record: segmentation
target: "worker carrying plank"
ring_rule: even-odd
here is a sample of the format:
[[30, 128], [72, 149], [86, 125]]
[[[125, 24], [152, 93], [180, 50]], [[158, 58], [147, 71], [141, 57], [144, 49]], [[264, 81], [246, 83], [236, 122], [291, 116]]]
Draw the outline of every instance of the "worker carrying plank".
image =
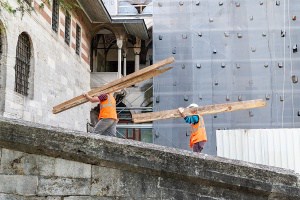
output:
[[[177, 109], [180, 113], [182, 117], [184, 117], [185, 122], [191, 125], [190, 138], [190, 148], [194, 149], [193, 150], [193, 152], [197, 152], [199, 153], [203, 150], [204, 146], [207, 141], [207, 137], [205, 127], [204, 121], [202, 116], [201, 115], [196, 113], [196, 111], [192, 111], [193, 115], [190, 115], [188, 116], [184, 114], [184, 108], [181, 107]], [[186, 108], [198, 108], [198, 105], [194, 103], [192, 103]]]
[[[192, 115], [196, 113], [200, 115], [214, 114], [218, 113], [227, 112], [231, 112], [241, 110], [251, 109], [255, 108], [264, 107], [266, 106], [266, 102], [264, 100], [260, 99], [255, 99], [257, 100], [242, 101], [238, 102], [234, 102], [222, 104], [218, 104], [202, 106], [194, 108], [186, 108], [183, 113], [186, 115]], [[158, 120], [169, 119], [182, 117], [177, 108], [172, 110], [168, 110], [155, 112], [143, 113], [138, 113], [132, 114], [132, 118], [134, 123], [138, 123], [147, 122]]]
[[87, 100], [93, 103], [99, 102], [100, 106], [100, 110], [98, 118], [98, 122], [95, 126], [93, 133], [103, 135], [116, 137], [116, 126], [118, 121], [117, 117], [116, 106], [116, 101], [113, 95], [113, 93], [103, 94], [93, 97], [91, 96], [87, 93], [83, 94], [83, 96], [87, 98]]
[[[98, 96], [101, 94], [106, 94], [115, 92], [131, 86], [135, 84], [149, 79], [164, 73], [168, 71], [174, 67], [171, 67], [161, 68], [175, 61], [174, 57], [170, 57], [168, 58], [160, 61], [152, 65], [137, 71], [124, 77], [120, 78], [100, 87], [95, 88], [87, 93], [90, 97]], [[64, 111], [82, 104], [88, 102], [87, 98], [82, 95], [80, 95], [53, 107], [52, 113], [57, 114]]]

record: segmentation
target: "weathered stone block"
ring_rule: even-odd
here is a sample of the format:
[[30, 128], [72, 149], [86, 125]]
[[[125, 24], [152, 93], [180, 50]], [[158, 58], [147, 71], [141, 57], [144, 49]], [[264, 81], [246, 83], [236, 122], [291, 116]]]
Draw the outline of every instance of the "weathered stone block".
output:
[[0, 200], [21, 200], [22, 197], [17, 195], [7, 194], [1, 194], [0, 192]]
[[61, 159], [56, 159], [55, 162], [55, 176], [63, 177], [76, 178], [91, 178], [91, 165], [83, 163], [72, 161]]
[[2, 160], [1, 162], [2, 158], [2, 148], [0, 148], [0, 174], [4, 173], [3, 172], [2, 167]]
[[[107, 197], [99, 197], [83, 196], [68, 196], [70, 197], [65, 197], [64, 200], [111, 200], [111, 198]], [[115, 197], [114, 199], [116, 199]]]
[[73, 196], [80, 195], [90, 195], [90, 179], [77, 179], [63, 178], [53, 177], [49, 178], [45, 177], [40, 177], [39, 179], [39, 183], [37, 192], [39, 196], [46, 195], [75, 195]]
[[0, 200], [62, 200], [62, 197], [45, 197], [29, 196], [25, 197], [23, 196], [11, 194], [1, 194], [0, 192]]
[[26, 175], [32, 175], [53, 176], [54, 174], [55, 158], [50, 157], [31, 154], [24, 153], [22, 152], [5, 149], [3, 149], [2, 152], [2, 157], [1, 162], [0, 171], [5, 174]]
[[[109, 197], [125, 197], [133, 199], [159, 198], [159, 193], [160, 193], [157, 189], [158, 177], [140, 173], [134, 173], [127, 171], [123, 171], [118, 169], [108, 168], [104, 167], [92, 166], [92, 180], [91, 195]], [[130, 187], [127, 186], [130, 185]]]
[[[94, 196], [87, 197], [81, 196], [70, 196], [68, 197], [64, 197], [64, 200], [135, 200], [130, 197], [102, 197], [96, 196], [98, 197]], [[144, 198], [142, 199], [136, 199], [139, 200], [158, 200], [155, 198]], [[176, 199], [172, 199], [168, 198], [169, 199], [159, 199], [162, 200], [174, 200]]]
[[35, 176], [29, 176], [11, 175], [0, 175], [0, 193], [14, 194], [23, 195], [35, 195], [36, 193], [38, 182], [38, 178]]

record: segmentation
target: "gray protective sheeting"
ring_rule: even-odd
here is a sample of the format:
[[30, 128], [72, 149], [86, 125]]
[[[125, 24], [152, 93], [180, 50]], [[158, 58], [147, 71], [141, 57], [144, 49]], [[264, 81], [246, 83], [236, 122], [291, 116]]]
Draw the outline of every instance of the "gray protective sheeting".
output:
[[[154, 79], [154, 111], [164, 110], [187, 106], [191, 103], [196, 103], [200, 105], [205, 105], [239, 101], [240, 100], [263, 99], [267, 100], [267, 107], [258, 109], [248, 110], [204, 116], [209, 141], [204, 149], [204, 153], [216, 154], [216, 144], [215, 133], [217, 129], [283, 128], [300, 127], [300, 98], [298, 77], [300, 73], [299, 68], [299, 52], [297, 44], [300, 40], [300, 22], [296, 15], [300, 12], [300, 1], [296, 0], [283, 1], [267, 0], [256, 1], [250, 0], [231, 1], [209, 0], [195, 1], [153, 0], [153, 14], [154, 22], [153, 31], [154, 53], [154, 62], [164, 59], [170, 56], [174, 56], [176, 60], [171, 71]], [[154, 123], [155, 143], [189, 150], [189, 125], [184, 123], [183, 119], [159, 121]]]

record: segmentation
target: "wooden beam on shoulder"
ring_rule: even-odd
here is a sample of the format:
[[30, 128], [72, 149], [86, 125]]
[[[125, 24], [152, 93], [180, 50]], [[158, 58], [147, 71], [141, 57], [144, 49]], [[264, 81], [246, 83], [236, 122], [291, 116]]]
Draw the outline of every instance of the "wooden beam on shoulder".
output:
[[[200, 115], [213, 114], [225, 112], [231, 112], [235, 111], [242, 110], [257, 108], [266, 106], [266, 102], [262, 99], [258, 99], [256, 100], [242, 101], [223, 104], [216, 104], [212, 105], [202, 106], [195, 108], [185, 108], [183, 113], [188, 116], [189, 115], [199, 114]], [[151, 122], [149, 121], [161, 120], [165, 119], [178, 118], [182, 117], [177, 108], [173, 110], [170, 110], [155, 112], [137, 114], [133, 114], [132, 117], [134, 123]]]
[[[115, 92], [122, 89], [129, 87], [135, 84], [154, 77], [166, 72], [167, 71], [171, 69], [172, 69], [172, 67], [162, 68], [164, 66], [173, 62], [175, 58], [171, 57], [164, 60], [158, 62], [150, 66], [133, 73], [129, 75], [116, 80], [109, 83], [101, 87], [93, 89], [87, 93], [91, 96], [94, 96], [107, 93]], [[89, 101], [82, 95], [78, 96], [73, 98], [58, 105], [54, 106], [52, 112], [55, 114], [59, 113], [87, 102]]]

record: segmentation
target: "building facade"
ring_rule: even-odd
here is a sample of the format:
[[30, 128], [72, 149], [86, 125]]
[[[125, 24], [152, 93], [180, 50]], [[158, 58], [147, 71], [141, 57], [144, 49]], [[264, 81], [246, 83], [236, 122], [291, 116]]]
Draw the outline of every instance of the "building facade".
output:
[[[51, 5], [45, 5], [44, 8], [39, 8], [40, 0], [28, 2], [35, 8], [35, 12], [26, 12], [21, 17], [19, 12], [14, 15], [2, 9], [0, 18], [1, 24], [1, 115], [8, 117], [45, 124], [78, 130], [84, 130], [86, 122], [89, 118], [87, 111], [89, 108], [88, 104], [57, 115], [52, 114], [52, 107], [66, 100], [82, 93], [90, 89], [90, 75], [89, 64], [90, 56], [89, 49], [91, 38], [89, 31], [89, 25], [85, 16], [80, 12], [73, 12], [68, 14], [59, 7], [58, 1], [54, 1]], [[13, 7], [18, 7], [17, 1], [10, 1]]]
[[[148, 63], [149, 59], [143, 61], [141, 56], [137, 57], [144, 48], [145, 41], [149, 39], [149, 33], [143, 20], [118, 19], [113, 20], [102, 1], [89, 1], [81, 0], [68, 1], [79, 6], [72, 9], [64, 9], [58, 0], [53, 0], [41, 7], [42, 0], [23, 1], [28, 3], [28, 8], [33, 7], [34, 11], [26, 11], [23, 16], [18, 12], [14, 15], [1, 8], [0, 19], [1, 30], [0, 95], [0, 114], [3, 116], [75, 130], [87, 131], [87, 123], [91, 121], [90, 111], [95, 105], [87, 103], [54, 115], [51, 108], [56, 105], [88, 91], [92, 88], [101, 86], [106, 83], [138, 70], [141, 62]], [[15, 9], [19, 6], [18, 1], [14, 0], [9, 2]], [[131, 105], [125, 102], [125, 106]], [[126, 52], [129, 56], [127, 61]], [[135, 63], [136, 58], [140, 59]]]

